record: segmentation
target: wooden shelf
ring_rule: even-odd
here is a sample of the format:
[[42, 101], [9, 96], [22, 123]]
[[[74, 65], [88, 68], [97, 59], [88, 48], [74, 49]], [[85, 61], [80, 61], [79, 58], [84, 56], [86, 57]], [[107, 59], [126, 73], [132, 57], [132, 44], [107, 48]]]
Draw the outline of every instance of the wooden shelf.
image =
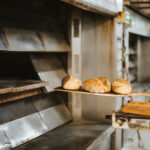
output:
[[3, 94], [11, 92], [12, 89], [6, 86], [0, 85], [0, 94]]
[[44, 87], [48, 85], [48, 83], [40, 80], [0, 80], [0, 103], [4, 103], [8, 102], [13, 101], [24, 98], [37, 95], [43, 93], [43, 91], [42, 87]]
[[72, 93], [82, 94], [95, 95], [100, 96], [115, 97], [122, 97], [135, 96], [139, 96], [150, 97], [150, 93], [145, 93], [137, 92], [133, 92], [130, 94], [117, 94], [112, 92], [110, 93], [95, 93], [89, 92], [82, 90], [66, 90], [62, 88], [56, 88], [55, 91], [65, 92]]
[[0, 104], [3, 103], [4, 103], [17, 100], [24, 98], [33, 96], [43, 93], [43, 90], [40, 88], [37, 89], [24, 91], [22, 92], [13, 93], [9, 93], [1, 95], [0, 96]]
[[48, 83], [43, 81], [37, 80], [22, 80], [24, 81], [20, 80], [0, 80], [0, 96], [1, 94], [12, 93], [22, 92], [24, 91], [31, 90], [43, 87], [47, 85], [48, 85]]

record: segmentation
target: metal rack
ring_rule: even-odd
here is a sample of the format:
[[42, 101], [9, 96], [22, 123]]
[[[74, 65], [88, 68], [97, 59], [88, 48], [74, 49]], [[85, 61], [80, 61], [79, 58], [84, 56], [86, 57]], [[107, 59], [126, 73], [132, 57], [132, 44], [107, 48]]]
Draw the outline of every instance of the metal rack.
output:
[[150, 116], [145, 116], [133, 114], [131, 114], [120, 112], [113, 112], [112, 115], [112, 124], [113, 128], [128, 129], [144, 130], [150, 130]]
[[131, 82], [132, 83], [138, 82], [137, 81], [137, 66], [138, 68], [137, 63], [137, 42], [138, 40], [136, 35], [132, 34], [130, 34], [129, 37], [129, 74]]

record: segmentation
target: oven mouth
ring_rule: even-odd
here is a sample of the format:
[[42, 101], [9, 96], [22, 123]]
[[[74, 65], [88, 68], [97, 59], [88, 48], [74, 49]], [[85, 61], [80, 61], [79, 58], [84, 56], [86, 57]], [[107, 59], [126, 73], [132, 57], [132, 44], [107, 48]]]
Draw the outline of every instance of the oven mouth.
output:
[[16, 53], [0, 53], [0, 79], [3, 80], [34, 80], [39, 80], [38, 76], [36, 72], [30, 59], [28, 54]]

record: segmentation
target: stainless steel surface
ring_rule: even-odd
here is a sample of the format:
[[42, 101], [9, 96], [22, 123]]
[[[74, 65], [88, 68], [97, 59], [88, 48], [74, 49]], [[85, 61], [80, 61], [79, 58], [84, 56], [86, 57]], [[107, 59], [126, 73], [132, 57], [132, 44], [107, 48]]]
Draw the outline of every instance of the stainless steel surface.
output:
[[[81, 79], [81, 52], [82, 46], [81, 48], [82, 27], [82, 19], [81, 17], [82, 11], [76, 8], [74, 8], [71, 13], [71, 18], [70, 23], [71, 21], [70, 34], [71, 52], [68, 58], [69, 61], [68, 66], [68, 73], [75, 77], [79, 79]], [[79, 95], [70, 93], [68, 96], [68, 101], [69, 99], [70, 106], [69, 106], [72, 113], [73, 121], [78, 121], [82, 120], [82, 106], [81, 104], [82, 102], [80, 93]]]
[[1, 125], [0, 128], [0, 150], [3, 148], [5, 149], [3, 150], [7, 150], [7, 147], [9, 147], [13, 148], [17, 146], [35, 138], [57, 127], [66, 123], [72, 119], [69, 111], [65, 105], [61, 104], [62, 105], [57, 105], [53, 107], [44, 110], [38, 109], [42, 111], [40, 111], [36, 113], [17, 119]]
[[42, 51], [44, 50], [41, 44], [41, 42], [39, 38], [37, 37], [36, 32], [28, 30], [11, 29], [6, 28], [2, 29], [4, 30], [5, 36], [7, 40], [8, 44], [7, 42], [8, 46], [7, 44], [8, 49], [6, 50], [19, 51]]
[[16, 148], [15, 150], [61, 150], [105, 150], [109, 150], [110, 143], [110, 140], [108, 140], [114, 130], [114, 129], [111, 128], [110, 125], [96, 124], [79, 124], [77, 125], [67, 124], [63, 126], [62, 126], [35, 139], [27, 143]]
[[[146, 130], [140, 130], [141, 139], [140, 144], [140, 148], [139, 148], [139, 144], [137, 132], [136, 130], [124, 130], [124, 148], [126, 148], [122, 150], [138, 150], [138, 147], [139, 149], [140, 150], [150, 150], [150, 145], [149, 141], [150, 137], [150, 131]], [[133, 149], [128, 149], [128, 148], [132, 148]]]
[[49, 92], [54, 90], [54, 88], [62, 86], [61, 85], [61, 83], [63, 79], [67, 74], [66, 73], [63, 69], [58, 69], [60, 70], [51, 71], [43, 72], [39, 72], [38, 74], [41, 80], [43, 80], [43, 79], [47, 81], [49, 84], [50, 85], [45, 86], [46, 90]]
[[121, 0], [61, 0], [63, 1], [78, 7], [83, 9], [86, 10], [97, 13], [103, 13], [111, 15], [114, 15], [119, 12], [122, 11], [123, 1]]
[[36, 52], [34, 51], [43, 52], [65, 52], [69, 51], [69, 48], [67, 43], [62, 33], [56, 32], [57, 33], [49, 32], [42, 32], [31, 30], [23, 29], [7, 28], [3, 28], [3, 32], [1, 34], [0, 32], [2, 38], [0, 38], [0, 48], [1, 50], [16, 51], [23, 51]]
[[28, 141], [41, 135], [48, 131], [48, 129], [41, 119], [38, 113], [36, 113], [31, 115], [30, 115], [23, 118], [18, 119], [7, 123], [2, 125], [1, 126], [3, 130], [7, 136], [11, 144], [11, 146], [12, 148], [17, 146]]
[[5, 150], [9, 149], [10, 145], [11, 146], [9, 141], [2, 129], [0, 125], [0, 150]]
[[0, 105], [0, 124], [4, 124], [13, 120], [15, 120], [26, 116], [34, 113], [37, 112], [37, 111], [32, 102], [32, 99], [36, 99], [36, 95], [35, 97], [29, 97], [15, 102], [5, 103]]
[[[118, 27], [113, 20], [104, 16], [98, 16], [91, 14], [87, 13], [83, 13], [82, 16], [82, 49], [81, 53], [82, 61], [82, 69], [81, 67], [82, 73], [82, 81], [92, 78], [103, 76], [107, 77], [110, 81], [111, 82], [115, 80], [119, 77], [119, 72], [121, 72], [121, 68], [118, 66], [121, 66], [121, 59], [117, 59], [117, 58], [120, 54], [120, 49], [119, 45], [116, 40], [117, 36], [121, 38], [121, 32], [122, 31], [118, 30]], [[122, 102], [120, 98], [103, 97], [90, 95], [82, 95], [82, 108], [83, 118], [87, 120], [99, 120], [105, 122], [109, 122], [109, 120], [106, 120], [105, 115], [111, 114], [113, 110], [118, 110], [116, 109], [120, 108]], [[104, 108], [105, 105], [105, 110]]]
[[69, 52], [70, 50], [69, 46], [68, 45], [66, 40], [65, 42], [65, 38], [62, 33], [56, 32], [55, 33], [51, 32], [40, 32], [41, 37], [43, 42], [44, 47], [44, 51], [61, 52]]
[[31, 60], [33, 64], [35, 69], [39, 76], [41, 80], [47, 81], [49, 84], [50, 85], [46, 86], [46, 89], [48, 92], [53, 91], [54, 88], [61, 86], [62, 79], [67, 75], [67, 74], [58, 56], [57, 56], [53, 54], [54, 55], [46, 55], [45, 57], [45, 55], [41, 57], [41, 55], [31, 55]]
[[68, 110], [65, 105], [57, 105], [57, 106], [50, 108], [49, 108], [45, 110], [40, 111], [39, 113], [43, 121], [46, 125], [48, 128], [48, 130], [51, 130], [71, 120], [71, 115], [69, 111]]
[[65, 100], [67, 96], [67, 95], [62, 94], [64, 95], [60, 94], [62, 93], [51, 92], [51, 93], [45, 95], [43, 94], [35, 97], [31, 97], [33, 98], [29, 101], [33, 101], [29, 104], [32, 105], [33, 103], [33, 108], [35, 108], [38, 112], [43, 110], [46, 109], [53, 107], [57, 105], [61, 104], [61, 100]]
[[111, 143], [110, 145], [111, 141], [111, 135], [114, 131], [115, 130], [111, 127], [107, 128], [109, 129], [105, 129], [103, 133], [95, 140], [93, 142], [86, 150], [107, 150], [111, 149]]

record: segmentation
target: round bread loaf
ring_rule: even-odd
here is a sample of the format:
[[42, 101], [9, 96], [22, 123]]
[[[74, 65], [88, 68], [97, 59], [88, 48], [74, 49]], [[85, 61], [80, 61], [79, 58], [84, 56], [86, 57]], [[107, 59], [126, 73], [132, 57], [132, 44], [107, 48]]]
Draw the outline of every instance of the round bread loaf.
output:
[[101, 90], [101, 86], [102, 82], [98, 79], [89, 79], [85, 81], [84, 81], [82, 85], [82, 88], [87, 91], [92, 92], [104, 92], [104, 90]]
[[129, 82], [125, 79], [117, 79], [117, 81], [113, 82], [112, 85], [112, 91], [119, 94], [128, 94], [132, 92], [132, 88]]
[[104, 77], [100, 77], [98, 78], [102, 83], [101, 88], [103, 89], [105, 93], [112, 91], [111, 90], [111, 85], [108, 79]]
[[104, 77], [99, 77], [101, 78], [89, 79], [83, 82], [82, 87], [84, 90], [91, 92], [99, 92], [103, 93], [106, 92], [110, 92], [111, 88], [111, 86], [108, 80]]
[[62, 82], [62, 86], [64, 89], [73, 90], [77, 90], [81, 87], [81, 83], [82, 84], [80, 80], [70, 75], [69, 75], [65, 77]]

